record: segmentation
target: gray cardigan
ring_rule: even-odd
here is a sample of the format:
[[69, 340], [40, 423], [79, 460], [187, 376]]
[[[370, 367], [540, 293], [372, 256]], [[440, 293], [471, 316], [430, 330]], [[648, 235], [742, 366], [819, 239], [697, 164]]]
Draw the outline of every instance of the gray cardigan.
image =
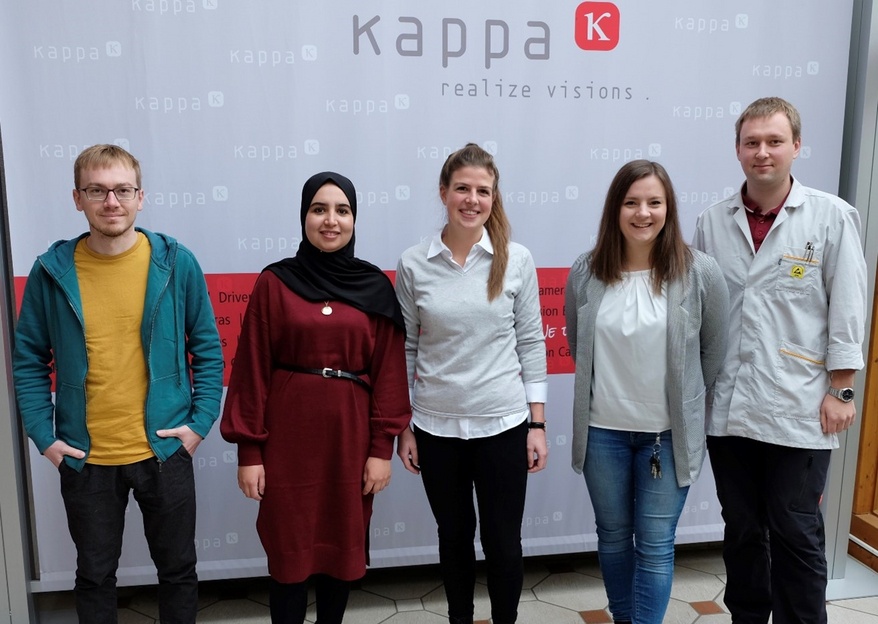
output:
[[[729, 296], [725, 280], [716, 261], [702, 252], [692, 250], [693, 259], [686, 279], [667, 284], [667, 372], [668, 396], [677, 483], [681, 487], [691, 485], [697, 479], [703, 463], [705, 448], [705, 413], [708, 389], [712, 386], [725, 358], [728, 334]], [[570, 270], [565, 291], [566, 334], [576, 366], [574, 391], [572, 465], [577, 474], [582, 472], [586, 451], [590, 410], [595, 320], [607, 285], [592, 276], [589, 265], [590, 252], [579, 257]]]

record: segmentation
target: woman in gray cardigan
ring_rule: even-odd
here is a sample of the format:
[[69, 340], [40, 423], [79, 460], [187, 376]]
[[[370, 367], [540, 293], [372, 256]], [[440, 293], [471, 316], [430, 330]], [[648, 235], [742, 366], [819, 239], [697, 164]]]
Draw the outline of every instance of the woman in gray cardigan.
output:
[[585, 477], [596, 518], [599, 558], [611, 612], [616, 623], [660, 624], [669, 602], [673, 571], [675, 530], [690, 484], [699, 476], [705, 449], [704, 420], [707, 394], [725, 357], [728, 316], [728, 292], [722, 273], [713, 258], [688, 248], [682, 238], [673, 188], [666, 170], [658, 163], [638, 159], [622, 166], [608, 190], [595, 249], [579, 257], [571, 269], [566, 287], [566, 332], [575, 363], [573, 469]]

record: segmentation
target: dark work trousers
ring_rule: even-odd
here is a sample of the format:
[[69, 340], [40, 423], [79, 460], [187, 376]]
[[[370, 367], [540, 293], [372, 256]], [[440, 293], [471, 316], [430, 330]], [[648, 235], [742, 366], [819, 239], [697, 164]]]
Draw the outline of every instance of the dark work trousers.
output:
[[77, 550], [77, 566], [74, 591], [76, 608], [80, 624], [113, 624], [117, 622], [116, 572], [121, 552], [126, 509], [131, 490], [142, 512], [145, 536], [158, 574], [158, 605], [161, 624], [191, 624], [195, 622], [197, 607], [197, 587], [195, 537], [196, 502], [192, 459], [182, 447], [164, 463], [152, 458], [128, 465], [106, 466], [86, 464], [80, 473], [63, 463], [59, 466], [61, 490], [67, 514], [69, 531]]
[[[269, 587], [269, 596], [270, 616], [272, 624], [304, 624], [308, 601], [308, 581], [286, 584], [270, 578]], [[342, 624], [352, 583], [323, 574], [318, 574], [310, 577], [314, 581], [316, 597], [316, 624]]]
[[825, 486], [831, 451], [791, 448], [738, 437], [708, 436], [707, 445], [725, 525], [723, 556], [727, 573], [725, 600], [734, 624], [766, 624], [770, 613], [774, 624], [825, 624], [827, 620], [825, 597], [827, 578], [824, 525], [819, 503]]
[[485, 557], [487, 582], [494, 624], [511, 624], [515, 622], [523, 581], [521, 530], [527, 483], [527, 422], [523, 423], [498, 435], [467, 440], [435, 436], [415, 427], [421, 474], [428, 499], [438, 526], [440, 567], [448, 603], [448, 613], [452, 621], [471, 622], [474, 611], [476, 511], [473, 501], [473, 487], [477, 498], [481, 542]]

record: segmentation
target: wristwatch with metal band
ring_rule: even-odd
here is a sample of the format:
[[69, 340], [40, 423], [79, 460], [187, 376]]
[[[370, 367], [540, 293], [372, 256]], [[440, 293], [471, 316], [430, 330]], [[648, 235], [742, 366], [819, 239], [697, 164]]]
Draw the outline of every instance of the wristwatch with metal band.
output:
[[828, 394], [846, 403], [848, 403], [852, 401], [855, 395], [853, 388], [843, 388], [837, 389], [830, 386], [827, 391]]

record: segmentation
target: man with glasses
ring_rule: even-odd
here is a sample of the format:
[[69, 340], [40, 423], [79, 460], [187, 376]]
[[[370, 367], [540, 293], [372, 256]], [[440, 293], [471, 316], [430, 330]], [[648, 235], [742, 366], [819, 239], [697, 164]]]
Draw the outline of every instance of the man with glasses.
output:
[[[144, 200], [139, 161], [116, 145], [97, 145], [84, 150], [75, 161], [73, 200], [88, 222], [90, 230], [74, 240], [56, 242], [36, 260], [28, 278], [15, 335], [13, 374], [18, 403], [27, 433], [41, 453], [58, 468], [70, 533], [78, 551], [74, 598], [80, 622], [103, 624], [117, 622], [116, 571], [121, 551], [125, 514], [131, 489], [142, 513], [145, 534], [158, 574], [158, 602], [161, 623], [194, 623], [197, 607], [195, 532], [195, 493], [192, 456], [219, 414], [224, 360], [203, 274], [191, 252], [168, 236], [133, 227]], [[54, 369], [54, 400], [50, 375]]]

